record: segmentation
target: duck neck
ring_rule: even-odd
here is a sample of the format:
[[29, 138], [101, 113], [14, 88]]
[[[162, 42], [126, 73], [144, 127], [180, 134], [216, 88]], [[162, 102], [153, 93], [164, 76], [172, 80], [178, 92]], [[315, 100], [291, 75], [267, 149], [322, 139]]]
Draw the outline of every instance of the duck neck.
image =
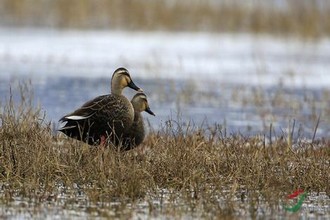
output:
[[122, 95], [123, 88], [122, 87], [119, 83], [114, 82], [110, 83], [112, 84], [111, 87], [111, 93], [117, 95]]

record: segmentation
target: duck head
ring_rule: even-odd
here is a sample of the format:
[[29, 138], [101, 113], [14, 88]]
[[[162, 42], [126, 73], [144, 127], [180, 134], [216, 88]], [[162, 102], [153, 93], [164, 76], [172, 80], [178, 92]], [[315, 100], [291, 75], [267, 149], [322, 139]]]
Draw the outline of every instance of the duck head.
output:
[[112, 76], [111, 83], [111, 93], [120, 95], [122, 94], [122, 90], [126, 87], [129, 87], [137, 91], [142, 92], [143, 92], [143, 90], [135, 85], [135, 84], [131, 78], [131, 77], [127, 69], [126, 69], [122, 67], [115, 70]]
[[134, 110], [140, 112], [145, 111], [151, 115], [155, 116], [155, 115], [151, 110], [148, 103], [147, 98], [147, 97], [143, 92], [139, 92], [132, 98], [131, 102], [134, 108]]

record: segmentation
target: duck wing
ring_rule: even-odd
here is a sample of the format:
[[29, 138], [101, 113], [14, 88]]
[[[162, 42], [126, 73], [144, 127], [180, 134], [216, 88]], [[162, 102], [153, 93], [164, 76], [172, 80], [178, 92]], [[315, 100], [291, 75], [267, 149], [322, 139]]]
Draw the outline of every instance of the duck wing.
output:
[[[58, 129], [58, 131], [62, 132], [68, 136], [80, 140], [87, 142], [89, 144], [96, 144], [99, 138], [99, 133], [103, 132], [104, 128], [104, 125], [100, 127], [98, 131], [99, 119], [103, 114], [102, 109], [109, 108], [112, 104], [113, 97], [110, 95], [103, 95], [95, 98], [89, 101], [84, 104], [79, 108], [73, 112], [62, 117], [59, 121], [61, 122], [65, 122], [64, 126]], [[104, 120], [104, 118], [101, 119]]]
[[82, 140], [90, 144], [97, 143], [101, 135], [112, 135], [111, 139], [120, 137], [124, 130], [128, 127], [130, 127], [133, 122], [134, 116], [133, 108], [127, 98], [121, 95], [119, 96], [111, 94], [97, 97], [94, 99], [89, 101], [73, 112], [62, 117], [59, 121], [67, 123], [61, 128], [57, 130], [62, 132], [68, 136], [80, 140]]
[[111, 99], [110, 96], [112, 95], [101, 95], [103, 96], [99, 96], [94, 99], [89, 101], [84, 104], [79, 108], [73, 112], [66, 115], [62, 117], [59, 121], [61, 122], [70, 121], [74, 121], [85, 120], [91, 117], [98, 112], [104, 108], [105, 108], [105, 106], [109, 104], [109, 100], [111, 103]]

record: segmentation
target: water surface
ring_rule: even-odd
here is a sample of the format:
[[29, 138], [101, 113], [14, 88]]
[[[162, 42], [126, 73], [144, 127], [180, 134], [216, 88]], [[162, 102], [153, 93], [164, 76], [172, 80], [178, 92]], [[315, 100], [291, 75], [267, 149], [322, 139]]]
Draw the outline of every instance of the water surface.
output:
[[[60, 117], [80, 106], [85, 102], [99, 95], [109, 93], [111, 75], [117, 67], [124, 66], [128, 68], [135, 82], [147, 93], [152, 110], [156, 113], [157, 117], [145, 115], [154, 130], [160, 129], [169, 119], [180, 120], [188, 124], [192, 122], [197, 126], [219, 124], [227, 128], [229, 133], [242, 133], [247, 135], [267, 132], [271, 125], [279, 133], [287, 130], [294, 122], [303, 129], [304, 136], [309, 138], [313, 135], [318, 115], [321, 120], [317, 134], [319, 138], [329, 135], [328, 115], [330, 75], [328, 71], [330, 67], [330, 42], [327, 38], [315, 41], [303, 41], [295, 39], [241, 34], [171, 33], [162, 33], [86, 31], [55, 31], [23, 29], [2, 29], [0, 33], [0, 89], [2, 102], [8, 97], [10, 85], [15, 91], [15, 86], [20, 82], [31, 80], [36, 100], [46, 115], [47, 119], [56, 123]], [[130, 99], [135, 93], [127, 88], [125, 93]]]

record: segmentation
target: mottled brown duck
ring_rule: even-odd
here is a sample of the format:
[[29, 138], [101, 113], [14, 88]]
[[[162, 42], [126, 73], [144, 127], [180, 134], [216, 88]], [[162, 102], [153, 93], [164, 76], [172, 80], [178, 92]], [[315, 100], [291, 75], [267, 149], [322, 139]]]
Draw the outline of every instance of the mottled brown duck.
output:
[[62, 117], [59, 121], [67, 123], [61, 128], [59, 130], [68, 136], [87, 143], [91, 145], [95, 145], [99, 144], [104, 145], [106, 140], [114, 141], [120, 137], [121, 137], [124, 131], [132, 126], [134, 118], [134, 111], [133, 106], [129, 100], [122, 94], [124, 88], [129, 87], [137, 91], [143, 91], [135, 85], [127, 69], [123, 68], [119, 68], [112, 74], [111, 85], [111, 94], [99, 96], [87, 102], [73, 112]]
[[145, 111], [150, 114], [154, 116], [156, 115], [151, 111], [147, 100], [147, 96], [143, 92], [139, 92], [132, 98], [131, 102], [133, 106], [134, 110], [134, 120], [132, 126], [123, 133], [122, 142], [122, 150], [129, 150], [134, 148], [141, 144], [143, 142], [145, 135], [145, 131], [143, 118], [141, 112]]

